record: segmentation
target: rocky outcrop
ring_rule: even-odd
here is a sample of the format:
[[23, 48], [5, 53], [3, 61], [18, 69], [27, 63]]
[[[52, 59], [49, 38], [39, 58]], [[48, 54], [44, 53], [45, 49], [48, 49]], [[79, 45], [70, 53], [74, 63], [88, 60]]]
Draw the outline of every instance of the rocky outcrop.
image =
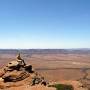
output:
[[[16, 60], [12, 61], [7, 64], [7, 66], [6, 66], [0, 70], [0, 88], [6, 88], [15, 86], [19, 86], [17, 85], [21, 86], [25, 84], [31, 86], [40, 85], [38, 84], [45, 86], [47, 86], [48, 83], [47, 82], [44, 78], [45, 77], [43, 77], [39, 74], [33, 70], [32, 65], [27, 65], [23, 59], [21, 58], [20, 54], [19, 54]], [[24, 82], [26, 83], [23, 83]]]

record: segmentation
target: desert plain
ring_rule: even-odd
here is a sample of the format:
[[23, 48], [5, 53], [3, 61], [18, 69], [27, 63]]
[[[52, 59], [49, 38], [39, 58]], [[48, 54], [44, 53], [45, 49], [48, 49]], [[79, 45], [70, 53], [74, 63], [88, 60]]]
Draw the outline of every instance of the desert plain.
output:
[[32, 65], [35, 71], [39, 72], [39, 74], [45, 77], [45, 79], [49, 81], [50, 82], [63, 82], [61, 83], [68, 81], [79, 81], [86, 85], [89, 89], [90, 87], [90, 51], [88, 50], [65, 50], [67, 51], [63, 50], [58, 50], [58, 53], [57, 50], [52, 50], [48, 51], [44, 50], [35, 50], [37, 51], [33, 50], [2, 50], [0, 52], [0, 68], [1, 68], [7, 64], [9, 62], [13, 60], [15, 60], [16, 54], [17, 56], [18, 51], [22, 54], [21, 55], [27, 64], [28, 64], [28, 63]]

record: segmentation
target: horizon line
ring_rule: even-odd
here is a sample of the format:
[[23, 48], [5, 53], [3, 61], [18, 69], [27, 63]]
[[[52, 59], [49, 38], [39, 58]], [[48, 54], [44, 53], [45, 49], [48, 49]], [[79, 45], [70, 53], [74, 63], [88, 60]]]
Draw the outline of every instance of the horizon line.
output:
[[47, 49], [90, 49], [90, 48], [0, 48], [0, 50], [6, 50], [4, 49], [11, 50], [9, 49], [16, 50], [21, 50], [26, 49], [24, 50], [35, 49], [42, 49], [40, 50]]

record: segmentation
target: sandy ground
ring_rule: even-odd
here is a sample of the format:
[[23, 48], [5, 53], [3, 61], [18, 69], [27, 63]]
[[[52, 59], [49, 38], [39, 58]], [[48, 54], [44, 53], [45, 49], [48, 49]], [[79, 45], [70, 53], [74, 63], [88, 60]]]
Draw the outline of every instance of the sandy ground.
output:
[[14, 87], [6, 89], [3, 90], [57, 90], [55, 88], [51, 88], [40, 85], [36, 85], [38, 86], [31, 86], [33, 87], [27, 86]]

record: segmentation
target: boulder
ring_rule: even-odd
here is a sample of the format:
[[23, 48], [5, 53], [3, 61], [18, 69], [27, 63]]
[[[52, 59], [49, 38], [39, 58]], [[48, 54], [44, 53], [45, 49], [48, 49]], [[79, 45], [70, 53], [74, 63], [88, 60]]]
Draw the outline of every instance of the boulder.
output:
[[5, 82], [15, 82], [20, 81], [28, 77], [29, 77], [30, 74], [25, 71], [19, 71], [15, 70], [11, 72], [6, 72], [4, 76], [3, 74], [3, 77], [1, 78], [3, 78]]

